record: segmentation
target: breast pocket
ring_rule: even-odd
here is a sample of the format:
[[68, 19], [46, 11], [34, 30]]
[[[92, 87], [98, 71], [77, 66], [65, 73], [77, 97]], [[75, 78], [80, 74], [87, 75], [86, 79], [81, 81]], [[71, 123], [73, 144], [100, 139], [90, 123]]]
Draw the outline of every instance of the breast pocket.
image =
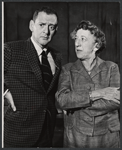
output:
[[95, 83], [95, 88], [98, 89], [105, 88], [110, 86], [110, 74], [107, 70], [103, 70], [105, 71], [102, 71], [93, 78], [93, 82]]
[[30, 75], [33, 75], [34, 74], [31, 68], [29, 67], [31, 66], [25, 65], [26, 66], [18, 65], [12, 65], [10, 69], [10, 73], [14, 76], [17, 76], [22, 78], [26, 78]]
[[[10, 68], [7, 76], [6, 77], [9, 83], [12, 87], [19, 87], [19, 91], [21, 88], [21, 92], [23, 90], [25, 90], [25, 88], [29, 88], [33, 86], [33, 88], [36, 87], [39, 89], [40, 88], [38, 79], [35, 73], [30, 66], [31, 65], [25, 64], [25, 66], [22, 65], [24, 64], [16, 64], [18, 65], [12, 64]], [[41, 74], [40, 72], [42, 71], [36, 71]], [[18, 88], [15, 89], [18, 90]], [[22, 93], [25, 94], [25, 92]]]
[[84, 76], [80, 73], [76, 71], [77, 72], [74, 71], [72, 72], [71, 73], [71, 77], [70, 81], [71, 79], [70, 83], [71, 81], [71, 86], [72, 90], [79, 92], [82, 90], [88, 90], [89, 91], [94, 88], [94, 84], [91, 79], [90, 77], [86, 77]]

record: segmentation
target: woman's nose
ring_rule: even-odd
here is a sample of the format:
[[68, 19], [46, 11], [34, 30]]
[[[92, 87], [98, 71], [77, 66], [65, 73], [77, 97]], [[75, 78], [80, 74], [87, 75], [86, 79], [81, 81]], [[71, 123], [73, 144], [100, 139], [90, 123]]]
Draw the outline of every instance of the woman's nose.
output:
[[75, 44], [77, 47], [81, 45], [81, 43], [79, 39], [77, 39], [76, 41], [75, 39]]

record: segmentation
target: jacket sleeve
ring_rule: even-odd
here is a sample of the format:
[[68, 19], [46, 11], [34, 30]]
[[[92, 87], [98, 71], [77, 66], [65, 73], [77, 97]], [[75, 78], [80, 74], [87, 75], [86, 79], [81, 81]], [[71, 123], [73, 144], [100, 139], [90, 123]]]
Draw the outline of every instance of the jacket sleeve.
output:
[[[112, 111], [117, 110], [119, 109], [120, 105], [110, 100], [111, 101], [103, 99], [99, 99], [93, 102], [91, 107], [85, 108], [90, 110], [90, 114], [93, 116], [97, 116], [105, 114]], [[110, 72], [110, 77], [109, 86], [112, 87], [120, 87], [120, 76], [119, 69], [117, 64], [116, 64], [112, 66]]]
[[61, 108], [65, 110], [70, 109], [81, 108], [91, 106], [91, 102], [89, 96], [88, 90], [84, 90], [77, 92], [79, 91], [72, 91], [71, 88], [70, 75], [70, 71], [66, 71], [68, 70], [64, 67], [62, 67], [62, 69], [59, 79], [58, 90], [56, 94], [56, 98]]
[[11, 51], [9, 46], [7, 45], [9, 44], [4, 44], [4, 91], [8, 90], [7, 89], [5, 78], [5, 76], [9, 67], [11, 63]]

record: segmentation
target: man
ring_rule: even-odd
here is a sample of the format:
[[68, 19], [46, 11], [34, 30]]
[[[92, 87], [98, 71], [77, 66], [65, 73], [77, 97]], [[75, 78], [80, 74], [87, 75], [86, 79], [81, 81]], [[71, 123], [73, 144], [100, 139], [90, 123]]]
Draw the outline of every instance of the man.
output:
[[30, 21], [30, 25], [29, 27], [33, 35], [26, 41], [19, 41], [6, 43], [4, 47], [4, 79], [5, 85], [4, 87], [5, 91], [4, 95], [10, 104], [7, 109], [4, 119], [4, 147], [52, 147], [52, 140], [54, 131], [56, 115], [57, 111], [55, 105], [55, 93], [57, 89], [57, 83], [60, 71], [61, 65], [61, 57], [60, 53], [53, 49], [47, 46], [52, 39], [56, 32], [58, 28], [58, 17], [55, 11], [48, 7], [44, 7], [35, 11], [33, 16], [33, 20]]
[[78, 25], [72, 33], [72, 37], [75, 41], [75, 51], [78, 58], [76, 62], [67, 64], [62, 67], [62, 71], [60, 75], [58, 89], [56, 96], [60, 106], [64, 112], [64, 147], [73, 148], [120, 148], [120, 137], [119, 133], [120, 129], [120, 124], [118, 112], [120, 104], [120, 93], [119, 89], [120, 83], [120, 75], [118, 65], [113, 62], [100, 59], [97, 55], [97, 51], [104, 49], [106, 46], [106, 42], [104, 33], [95, 25], [89, 21], [82, 20]]

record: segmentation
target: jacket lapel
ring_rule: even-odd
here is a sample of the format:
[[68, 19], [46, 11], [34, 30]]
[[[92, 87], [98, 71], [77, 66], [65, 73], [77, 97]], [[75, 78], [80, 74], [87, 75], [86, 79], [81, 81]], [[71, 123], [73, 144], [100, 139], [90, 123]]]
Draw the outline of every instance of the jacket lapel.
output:
[[88, 82], [92, 82], [90, 75], [88, 74], [83, 64], [82, 63], [82, 62], [79, 58], [74, 64], [71, 69], [71, 71], [74, 71], [79, 73], [79, 75], [80, 73], [82, 77], [83, 75], [84, 79], [85, 77]]
[[40, 64], [37, 53], [31, 41], [31, 39], [28, 39], [27, 42], [26, 48], [27, 54], [27, 58], [31, 68], [32, 68], [33, 71], [40, 84], [40, 85], [45, 92], [44, 88], [43, 83], [42, 79], [43, 81], [42, 77], [42, 73], [39, 64], [40, 66]]
[[99, 72], [107, 70], [107, 67], [105, 61], [101, 59], [98, 57], [96, 59], [97, 64], [96, 62], [96, 64], [92, 70], [91, 69], [91, 74], [89, 75], [84, 66], [82, 63], [82, 61], [80, 61], [80, 59], [77, 60], [72, 67], [72, 71], [77, 71], [89, 81], [92, 82], [92, 78], [98, 74]]
[[98, 57], [96, 59], [96, 64], [94, 68], [92, 70], [90, 76], [92, 78], [98, 74], [99, 72], [107, 70], [107, 67], [105, 61], [101, 59]]
[[61, 68], [61, 57], [60, 53], [56, 53], [52, 50], [50, 51], [52, 56], [55, 63], [55, 67], [56, 67], [55, 73], [52, 80], [47, 92], [49, 92], [55, 83], [55, 82], [57, 79], [59, 75]]
[[[30, 37], [27, 41], [26, 52], [27, 50], [27, 58], [30, 65], [34, 73], [40, 84], [40, 85], [44, 92], [46, 92], [45, 87], [44, 89], [42, 74], [41, 70], [39, 64], [40, 66], [40, 64], [37, 53], [32, 43]], [[53, 58], [56, 66], [56, 70], [53, 78], [47, 92], [49, 92], [55, 83], [56, 80], [59, 74], [61, 66], [60, 64], [61, 62], [60, 63], [61, 59], [60, 59], [61, 57], [59, 53], [57, 53], [53, 52], [53, 49], [50, 50], [50, 51]]]

